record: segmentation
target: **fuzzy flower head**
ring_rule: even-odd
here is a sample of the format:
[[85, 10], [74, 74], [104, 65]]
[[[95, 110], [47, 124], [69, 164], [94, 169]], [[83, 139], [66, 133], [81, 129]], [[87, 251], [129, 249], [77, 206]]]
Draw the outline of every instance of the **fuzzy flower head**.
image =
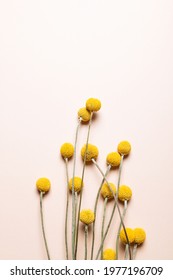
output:
[[134, 230], [134, 234], [135, 238], [134, 239], [134, 243], [138, 244], [138, 245], [142, 244], [145, 240], [146, 239], [146, 235], [145, 231], [141, 228], [135, 228]]
[[36, 188], [41, 192], [48, 192], [50, 190], [51, 184], [49, 180], [50, 179], [48, 179], [44, 177], [43, 178], [39, 178], [36, 182]]
[[106, 160], [108, 165], [111, 165], [111, 167], [117, 167], [119, 166], [121, 161], [121, 157], [119, 153], [115, 152], [112, 152], [108, 154]]
[[89, 111], [84, 107], [82, 108], [80, 108], [78, 112], [78, 117], [82, 119], [83, 122], [88, 122], [90, 119], [91, 115], [90, 111]]
[[92, 210], [88, 209], [85, 209], [81, 211], [80, 214], [80, 221], [86, 225], [88, 225], [94, 222], [95, 218], [94, 212]]
[[113, 183], [109, 183], [109, 184], [111, 188], [111, 191], [107, 183], [106, 183], [102, 185], [101, 192], [101, 194], [105, 200], [105, 198], [112, 199], [114, 197], [113, 194], [113, 193], [116, 194], [116, 188], [114, 184]]
[[118, 145], [117, 150], [118, 148], [118, 151], [120, 154], [125, 156], [129, 154], [131, 150], [131, 144], [127, 141], [121, 141]]
[[[134, 230], [130, 228], [126, 228], [126, 230], [129, 241], [130, 244], [134, 242], [135, 237], [134, 232]], [[120, 237], [121, 241], [123, 244], [127, 244], [127, 241], [126, 236], [123, 228], [120, 233]]]
[[131, 188], [125, 185], [123, 185], [119, 187], [119, 190], [118, 197], [120, 201], [126, 201], [124, 200], [129, 201], [131, 199], [132, 195], [132, 190], [130, 189]]
[[101, 107], [101, 103], [100, 100], [99, 100], [95, 98], [89, 98], [86, 102], [86, 109], [89, 111], [93, 111], [91, 112], [95, 111], [99, 111]]
[[67, 158], [68, 159], [72, 157], [74, 153], [74, 148], [72, 144], [70, 143], [65, 143], [61, 146], [60, 150], [61, 156], [65, 159]]
[[[83, 180], [79, 177], [74, 177], [74, 191], [76, 192], [80, 192], [83, 186], [82, 181]], [[70, 191], [72, 191], [73, 179], [72, 177], [69, 182], [69, 187]]]
[[113, 249], [109, 248], [105, 250], [104, 249], [103, 256], [103, 260], [115, 260], [116, 258], [116, 253]]
[[86, 144], [82, 147], [81, 151], [81, 155], [83, 160], [85, 159], [85, 152], [86, 154], [86, 162], [89, 162], [93, 160], [91, 159], [95, 159], [96, 160], [98, 156], [99, 152], [97, 147], [91, 144], [88, 144], [87, 154], [86, 151]]

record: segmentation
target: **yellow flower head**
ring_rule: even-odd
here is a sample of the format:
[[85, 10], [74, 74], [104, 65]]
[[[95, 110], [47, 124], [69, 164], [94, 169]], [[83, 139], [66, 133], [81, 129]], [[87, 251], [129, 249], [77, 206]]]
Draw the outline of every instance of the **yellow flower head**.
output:
[[108, 154], [106, 159], [107, 163], [108, 164], [112, 166], [113, 167], [117, 167], [119, 166], [121, 161], [121, 157], [119, 153], [115, 152], [112, 152]]
[[49, 180], [49, 179], [42, 177], [44, 178], [39, 178], [36, 182], [36, 186], [39, 191], [42, 192], [48, 192], [51, 186], [51, 184]]
[[95, 98], [89, 98], [86, 102], [86, 109], [90, 111], [99, 111], [101, 107], [101, 103], [100, 100], [99, 100]]
[[88, 209], [85, 209], [81, 211], [80, 214], [80, 221], [85, 224], [88, 225], [92, 223], [93, 223], [93, 222], [95, 219], [94, 212], [92, 210]]
[[120, 201], [124, 201], [127, 200], [127, 201], [131, 199], [132, 193], [132, 189], [131, 191], [130, 187], [123, 185], [119, 187], [119, 190], [118, 197]]
[[[126, 228], [126, 230], [129, 241], [130, 244], [134, 242], [135, 235], [134, 234], [134, 230], [130, 228]], [[127, 241], [126, 236], [123, 228], [120, 233], [120, 238], [122, 243], [127, 244]]]
[[84, 107], [82, 108], [80, 108], [78, 112], [78, 117], [82, 119], [83, 122], [88, 122], [90, 119], [91, 115], [90, 111], [89, 111]]
[[86, 154], [86, 161], [89, 162], [93, 160], [91, 159], [95, 159], [96, 160], [98, 156], [99, 152], [97, 147], [91, 144], [88, 144], [87, 154], [86, 151], [86, 145], [83, 146], [81, 150], [81, 154], [83, 161], [85, 157], [85, 152]]
[[131, 149], [131, 144], [127, 141], [122, 141], [118, 144], [118, 148], [117, 148], [119, 153], [122, 155], [128, 155], [130, 153]]
[[135, 228], [134, 230], [134, 234], [135, 238], [134, 239], [134, 243], [138, 244], [138, 245], [142, 244], [145, 240], [146, 239], [146, 235], [145, 231], [141, 228]]
[[104, 249], [103, 256], [103, 260], [115, 260], [116, 258], [116, 253], [113, 249], [109, 248], [105, 250]]
[[74, 148], [72, 144], [70, 143], [64, 143], [61, 147], [60, 152], [62, 156], [64, 159], [67, 158], [68, 158], [68, 159], [72, 157], [74, 153]]
[[[82, 179], [79, 177], [74, 177], [74, 191], [76, 192], [80, 192], [82, 188], [83, 184], [82, 183]], [[73, 178], [71, 178], [69, 182], [69, 189], [72, 191]]]
[[[114, 184], [113, 183], [109, 183], [110, 187], [111, 187], [112, 191], [110, 189], [107, 183], [105, 183], [104, 185], [103, 183], [101, 190], [101, 194], [103, 197], [104, 198], [108, 197], [106, 198], [111, 199], [115, 196], [112, 195], [114, 194], [112, 193], [116, 194], [116, 188]], [[113, 193], [111, 192], [113, 191]]]

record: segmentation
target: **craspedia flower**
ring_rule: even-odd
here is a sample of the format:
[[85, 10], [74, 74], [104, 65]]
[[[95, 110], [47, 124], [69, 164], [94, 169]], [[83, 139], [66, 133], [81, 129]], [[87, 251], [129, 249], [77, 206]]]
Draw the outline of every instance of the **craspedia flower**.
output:
[[132, 192], [131, 188], [125, 185], [123, 185], [119, 187], [119, 190], [118, 197], [120, 201], [126, 201], [124, 200], [128, 201], [130, 200], [132, 196]]
[[86, 102], [86, 109], [89, 111], [99, 111], [101, 107], [101, 103], [100, 100], [99, 100], [95, 98], [89, 98]]
[[121, 161], [121, 157], [119, 153], [115, 152], [112, 152], [108, 154], [106, 159], [107, 163], [108, 164], [112, 166], [113, 167], [117, 167], [119, 166]]
[[141, 228], [135, 228], [134, 231], [134, 243], [138, 244], [138, 245], [142, 244], [145, 240], [146, 239], [146, 235], [145, 231]]
[[80, 214], [80, 221], [85, 224], [88, 225], [94, 222], [95, 216], [93, 211], [89, 209], [85, 209], [81, 211]]
[[[74, 191], [76, 192], [80, 192], [83, 186], [82, 181], [83, 180], [79, 177], [74, 177]], [[69, 182], [69, 188], [72, 192], [73, 179], [72, 177]]]
[[[116, 188], [114, 184], [113, 183], [109, 183], [110, 187], [111, 187], [112, 191], [110, 189], [107, 183], [105, 183], [104, 185], [103, 183], [101, 190], [101, 194], [103, 197], [104, 198], [108, 197], [106, 198], [111, 199], [115, 196], [112, 195], [114, 194], [112, 193], [116, 194]], [[111, 192], [113, 191], [113, 193]]]
[[121, 141], [118, 145], [117, 150], [118, 148], [118, 152], [122, 155], [128, 155], [130, 153], [131, 149], [131, 144], [127, 141]]
[[85, 157], [85, 152], [86, 154], [86, 161], [89, 162], [93, 160], [91, 159], [95, 159], [96, 160], [98, 156], [99, 152], [97, 147], [95, 145], [89, 144], [88, 145], [87, 154], [86, 151], [86, 144], [82, 147], [81, 152], [81, 154], [83, 161]]
[[60, 151], [60, 152], [63, 158], [68, 158], [68, 159], [72, 157], [74, 153], [74, 148], [72, 144], [70, 143], [65, 143], [61, 146]]
[[39, 191], [42, 192], [48, 192], [50, 189], [51, 185], [50, 180], [44, 177], [43, 178], [39, 178], [36, 182], [36, 186]]
[[[134, 230], [130, 228], [126, 228], [126, 230], [129, 241], [130, 244], [134, 242], [135, 237], [134, 232]], [[120, 238], [122, 243], [127, 244], [127, 241], [126, 236], [123, 228], [120, 233]]]
[[90, 110], [89, 112], [85, 107], [82, 108], [80, 108], [78, 112], [78, 117], [82, 119], [83, 122], [88, 122], [90, 120], [91, 116]]
[[109, 248], [103, 251], [103, 260], [115, 260], [116, 258], [116, 253], [113, 249]]

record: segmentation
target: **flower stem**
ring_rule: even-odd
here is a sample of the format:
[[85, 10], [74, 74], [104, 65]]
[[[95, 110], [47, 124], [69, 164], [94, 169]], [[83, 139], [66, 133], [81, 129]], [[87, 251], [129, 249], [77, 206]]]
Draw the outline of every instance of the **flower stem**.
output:
[[68, 216], [69, 200], [69, 190], [68, 186], [69, 182], [68, 167], [68, 158], [65, 158], [66, 172], [67, 188], [67, 193], [66, 208], [65, 223], [65, 240], [66, 256], [67, 261], [69, 257], [68, 256], [68, 240], [67, 236], [68, 228]]
[[[118, 261], [118, 257], [119, 243], [119, 238], [122, 225], [121, 220], [120, 223], [118, 230], [116, 241], [116, 258]], [[124, 220], [124, 219], [127, 209], [127, 200], [125, 200], [124, 203], [124, 207], [122, 217], [123, 222]]]
[[88, 225], [85, 225], [85, 260], [87, 260], [87, 247], [88, 233]]
[[[108, 199], [107, 196], [104, 200], [104, 207], [103, 216], [102, 223], [101, 236], [101, 240], [103, 240], [104, 232], [105, 217], [106, 215], [106, 208]], [[104, 241], [102, 242], [101, 255], [101, 259], [103, 259], [103, 253]]]
[[124, 155], [121, 155], [121, 159], [119, 168], [118, 181], [117, 186], [117, 190], [116, 195], [118, 200], [118, 197], [119, 191], [121, 176], [123, 163]]
[[47, 243], [45, 232], [44, 225], [43, 209], [43, 206], [42, 205], [44, 192], [41, 191], [40, 194], [40, 208], [41, 220], [42, 232], [44, 240], [46, 251], [48, 260], [50, 260], [50, 256]]
[[[91, 125], [93, 116], [93, 112], [91, 112], [90, 121], [89, 121], [87, 137], [86, 144], [86, 148], [84, 158], [82, 173], [81, 184], [81, 186], [83, 186], [84, 176], [86, 164], [87, 153], [88, 151], [88, 147], [90, 132]], [[78, 212], [77, 221], [76, 234], [75, 251], [75, 260], [77, 257], [78, 240], [79, 225], [80, 215], [80, 213], [82, 200], [83, 188], [81, 188], [79, 202]]]
[[[93, 223], [92, 234], [93, 232], [92, 237], [92, 242], [91, 257], [91, 261], [93, 258], [94, 249], [95, 237], [95, 230], [96, 216], [98, 201], [100, 192], [103, 184], [104, 184], [105, 178], [103, 178], [97, 193], [95, 204], [94, 209], [94, 213], [95, 219]], [[111, 168], [111, 165], [108, 165], [106, 172], [104, 177], [106, 177], [108, 174]]]
[[137, 247], [138, 246], [135, 242], [133, 249], [132, 256], [132, 258], [134, 261], [136, 257]]
[[128, 254], [129, 256], [128, 252], [129, 254], [129, 249], [130, 245], [126, 244], [125, 247], [125, 260], [128, 260]]

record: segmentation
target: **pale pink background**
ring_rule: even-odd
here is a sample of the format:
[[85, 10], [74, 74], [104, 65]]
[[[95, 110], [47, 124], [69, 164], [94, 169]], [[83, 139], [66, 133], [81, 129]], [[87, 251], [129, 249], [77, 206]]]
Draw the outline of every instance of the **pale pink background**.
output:
[[[99, 147], [100, 154], [97, 162], [106, 170], [105, 158], [109, 152], [115, 150], [119, 141], [125, 139], [132, 143], [132, 154], [125, 160], [121, 183], [131, 186], [133, 193], [125, 221], [126, 225], [133, 228], [139, 226], [145, 228], [147, 235], [147, 240], [137, 253], [137, 259], [173, 259], [173, 228], [172, 217], [173, 177], [172, 173], [173, 163], [173, 133], [172, 129], [173, 115], [173, 16], [173, 0], [119, 1], [74, 0], [70, 1], [6, 0], [0, 2], [0, 129], [1, 133], [0, 140], [0, 259], [46, 259], [40, 226], [39, 205], [39, 197], [35, 187], [35, 181], [40, 177], [45, 176], [51, 179], [52, 188], [44, 201], [46, 229], [52, 259], [65, 259], [64, 240], [64, 224], [66, 187], [65, 180], [65, 167], [59, 153], [61, 143], [68, 141], [73, 142], [77, 118], [77, 110], [85, 104], [86, 99], [92, 96], [101, 99], [102, 107], [91, 129], [91, 142]], [[83, 207], [93, 208], [96, 192], [101, 180], [100, 174], [91, 165], [86, 171]], [[114, 222], [105, 245], [114, 247], [115, 228], [116, 223]], [[87, 126], [81, 126], [78, 152], [85, 141]], [[81, 233], [79, 258], [83, 258], [83, 237]], [[117, 171], [112, 171], [109, 180], [117, 183]], [[81, 174], [81, 160], [78, 156], [77, 175]], [[103, 204], [101, 200], [100, 205], [100, 218]]]

